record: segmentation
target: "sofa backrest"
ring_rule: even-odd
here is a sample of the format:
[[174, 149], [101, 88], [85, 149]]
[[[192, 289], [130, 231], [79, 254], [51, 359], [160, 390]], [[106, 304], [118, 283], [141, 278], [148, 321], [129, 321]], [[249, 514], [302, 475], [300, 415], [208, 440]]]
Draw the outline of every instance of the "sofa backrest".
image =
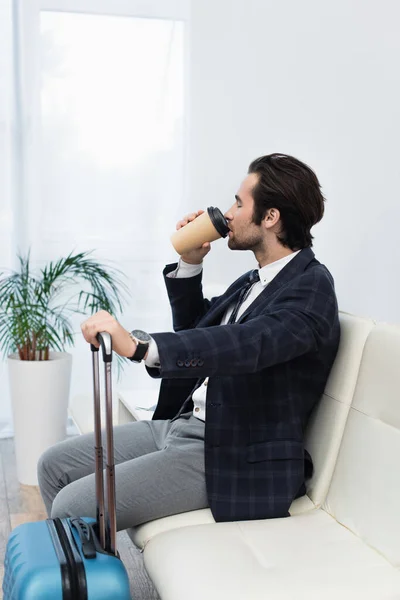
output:
[[311, 455], [314, 465], [313, 477], [306, 483], [307, 493], [315, 505], [319, 507], [325, 499], [327, 494], [336, 462], [350, 406], [352, 402], [364, 346], [369, 333], [374, 326], [374, 321], [345, 313], [340, 311], [341, 337], [338, 352], [333, 366], [322, 398], [311, 414], [305, 437], [305, 446]]
[[379, 324], [372, 329], [366, 341], [353, 401], [346, 425], [331, 485], [323, 508], [339, 522], [349, 529], [382, 554], [395, 566], [400, 567], [400, 326], [395, 325]]

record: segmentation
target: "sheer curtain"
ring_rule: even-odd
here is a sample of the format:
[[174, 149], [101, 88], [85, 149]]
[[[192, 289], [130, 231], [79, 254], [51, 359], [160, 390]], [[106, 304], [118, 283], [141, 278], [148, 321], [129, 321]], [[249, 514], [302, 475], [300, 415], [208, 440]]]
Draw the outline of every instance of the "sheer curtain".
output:
[[[171, 329], [169, 306], [161, 275], [164, 264], [177, 259], [168, 239], [178, 219], [186, 212], [185, 189], [185, 154], [187, 114], [185, 110], [187, 42], [185, 24], [188, 17], [186, 2], [149, 2], [144, 10], [141, 2], [102, 2], [57, 0], [21, 0], [16, 4], [17, 92], [16, 106], [21, 128], [20, 186], [15, 189], [13, 201], [17, 214], [13, 240], [6, 243], [11, 258], [17, 249], [25, 254], [30, 247], [33, 265], [38, 267], [75, 251], [94, 250], [92, 256], [123, 271], [130, 291], [120, 322], [128, 329], [143, 328], [150, 332]], [[91, 397], [91, 366], [89, 349], [80, 332], [80, 323], [86, 318], [78, 314], [74, 320], [75, 347], [68, 350], [73, 354], [71, 408], [81, 427], [87, 429], [92, 418]], [[114, 389], [136, 389], [140, 405], [140, 393], [152, 390], [156, 401], [159, 383], [149, 378], [142, 365], [128, 364], [119, 382], [114, 375]], [[8, 419], [6, 401], [0, 409]]]
[[[12, 0], [3, 0], [0, 4], [0, 272], [15, 267], [13, 249], [15, 245], [13, 209], [13, 201], [15, 197], [14, 180], [14, 170], [16, 166], [15, 156], [17, 139], [15, 125], [14, 83], [15, 83], [13, 64]], [[11, 420], [11, 408], [7, 396], [8, 391], [7, 380], [7, 365], [5, 360], [1, 360], [0, 365], [0, 437], [7, 437], [12, 433]]]

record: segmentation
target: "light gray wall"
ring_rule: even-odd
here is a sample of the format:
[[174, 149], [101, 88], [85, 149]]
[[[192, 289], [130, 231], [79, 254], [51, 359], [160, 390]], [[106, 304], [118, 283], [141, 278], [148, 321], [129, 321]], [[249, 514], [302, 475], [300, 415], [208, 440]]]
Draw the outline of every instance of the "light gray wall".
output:
[[[275, 151], [289, 153], [308, 163], [317, 173], [327, 200], [325, 218], [314, 229], [314, 249], [318, 258], [328, 266], [334, 276], [341, 309], [381, 320], [400, 321], [398, 251], [400, 159], [400, 110], [400, 39], [399, 32], [400, 4], [397, 0], [339, 0], [333, 2], [286, 0], [192, 0], [190, 92], [191, 203], [194, 209], [212, 205], [228, 208], [251, 160], [257, 156]], [[252, 253], [230, 252], [224, 240], [215, 243], [205, 262], [205, 281], [229, 283], [244, 270], [256, 265]]]

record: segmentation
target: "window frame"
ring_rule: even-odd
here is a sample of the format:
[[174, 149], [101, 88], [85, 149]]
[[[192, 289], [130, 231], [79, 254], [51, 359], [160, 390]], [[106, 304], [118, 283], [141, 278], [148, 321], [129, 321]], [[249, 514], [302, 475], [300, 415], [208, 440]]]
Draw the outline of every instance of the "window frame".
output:
[[189, 17], [190, 5], [189, 0], [37, 0], [39, 11], [44, 10], [85, 13], [142, 18], [150, 18], [180, 20], [187, 21]]

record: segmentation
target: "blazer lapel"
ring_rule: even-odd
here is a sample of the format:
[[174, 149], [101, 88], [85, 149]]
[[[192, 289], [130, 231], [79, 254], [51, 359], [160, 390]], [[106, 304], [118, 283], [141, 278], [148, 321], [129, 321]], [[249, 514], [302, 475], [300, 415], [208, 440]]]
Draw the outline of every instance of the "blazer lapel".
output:
[[262, 304], [266, 302], [267, 298], [272, 295], [275, 291], [293, 279], [298, 273], [303, 272], [308, 265], [314, 258], [314, 254], [311, 248], [305, 248], [287, 264], [255, 299], [237, 321], [238, 324]]
[[205, 327], [219, 324], [228, 306], [232, 303], [236, 301], [244, 284], [246, 282], [250, 272], [249, 271], [236, 280], [224, 294], [220, 296], [213, 306], [202, 318], [197, 325], [197, 327]]

